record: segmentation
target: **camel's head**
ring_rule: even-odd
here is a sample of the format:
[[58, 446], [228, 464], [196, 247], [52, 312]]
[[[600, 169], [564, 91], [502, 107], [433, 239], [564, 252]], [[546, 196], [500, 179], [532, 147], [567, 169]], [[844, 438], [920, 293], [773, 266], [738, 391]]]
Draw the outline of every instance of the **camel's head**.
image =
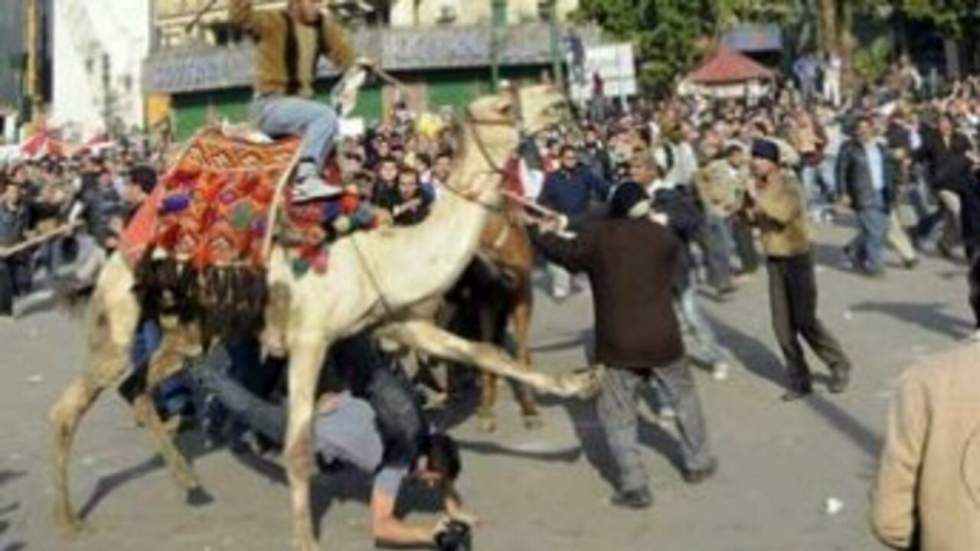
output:
[[559, 124], [569, 113], [567, 100], [552, 84], [542, 84], [515, 88], [507, 87], [498, 93], [477, 99], [468, 106], [468, 118], [488, 150], [507, 154], [517, 147], [519, 133], [517, 129], [521, 129], [530, 136]]
[[528, 134], [533, 135], [556, 125], [569, 116], [570, 107], [564, 95], [552, 84], [540, 84], [521, 87], [512, 92], [516, 95], [522, 120], [523, 128]]

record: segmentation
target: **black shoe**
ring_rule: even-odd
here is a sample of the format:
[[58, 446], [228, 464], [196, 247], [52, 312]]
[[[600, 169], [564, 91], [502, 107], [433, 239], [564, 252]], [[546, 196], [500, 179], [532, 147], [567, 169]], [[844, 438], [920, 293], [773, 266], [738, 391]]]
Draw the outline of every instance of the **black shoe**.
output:
[[647, 486], [637, 490], [633, 490], [617, 492], [610, 500], [611, 504], [618, 507], [637, 510], [649, 508], [652, 504], [652, 497]]
[[699, 484], [711, 477], [716, 473], [718, 466], [717, 458], [711, 458], [708, 465], [701, 469], [684, 471], [683, 476], [686, 483], [694, 485]]
[[836, 371], [832, 376], [828, 384], [828, 388], [832, 394], [840, 394], [844, 392], [849, 385], [850, 380], [849, 373], [845, 371]]
[[914, 258], [910, 259], [907, 259], [902, 262], [906, 270], [912, 271], [918, 266], [919, 262], [919, 258]]
[[788, 390], [781, 396], [781, 400], [785, 402], [791, 402], [799, 400], [804, 398], [812, 394], [812, 388], [806, 387], [808, 388], [796, 389], [792, 389]]

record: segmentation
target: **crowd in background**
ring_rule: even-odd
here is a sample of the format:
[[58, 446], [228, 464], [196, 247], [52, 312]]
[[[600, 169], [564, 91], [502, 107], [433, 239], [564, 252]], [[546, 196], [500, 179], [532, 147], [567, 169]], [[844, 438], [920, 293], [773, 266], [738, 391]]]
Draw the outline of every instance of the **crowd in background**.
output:
[[[835, 61], [803, 58], [794, 66], [795, 80], [782, 80], [771, 98], [716, 100], [702, 96], [674, 97], [656, 102], [641, 99], [625, 104], [600, 99], [601, 108], [584, 109], [578, 125], [559, 128], [527, 140], [518, 153], [524, 194], [578, 222], [600, 207], [612, 188], [648, 168], [646, 188], [689, 221], [682, 233], [692, 252], [693, 274], [722, 296], [731, 292], [758, 268], [760, 262], [751, 227], [740, 217], [748, 171], [748, 151], [754, 139], [765, 138], [779, 144], [780, 164], [800, 177], [813, 222], [831, 222], [848, 209], [854, 211], [858, 234], [842, 255], [859, 272], [875, 277], [885, 270], [885, 246], [892, 246], [905, 267], [913, 269], [923, 248], [952, 258], [961, 243], [970, 257], [980, 236], [972, 188], [980, 122], [980, 80], [974, 77], [953, 83], [950, 93], [934, 97], [907, 59], [896, 65], [884, 79], [842, 99], [834, 82]], [[123, 141], [102, 153], [86, 152], [67, 158], [44, 158], [7, 165], [0, 173], [0, 247], [10, 247], [73, 222], [82, 226], [74, 235], [55, 239], [0, 259], [0, 316], [12, 315], [13, 297], [29, 291], [33, 281], [51, 281], [63, 266], [72, 265], [76, 278], [89, 279], [103, 257], [113, 249], [120, 229], [153, 187], [164, 162], [143, 140]], [[411, 112], [403, 102], [395, 105], [387, 122], [370, 128], [363, 136], [342, 138], [327, 178], [356, 184], [363, 195], [401, 224], [422, 220], [449, 175], [456, 146], [449, 118]], [[556, 266], [550, 266], [552, 294], [561, 300], [573, 289], [574, 280]], [[867, 204], [870, 196], [886, 198], [884, 204]], [[638, 168], [638, 159], [645, 156], [653, 161]], [[90, 268], [71, 264], [85, 258]], [[867, 186], [887, 192], [869, 195]]]

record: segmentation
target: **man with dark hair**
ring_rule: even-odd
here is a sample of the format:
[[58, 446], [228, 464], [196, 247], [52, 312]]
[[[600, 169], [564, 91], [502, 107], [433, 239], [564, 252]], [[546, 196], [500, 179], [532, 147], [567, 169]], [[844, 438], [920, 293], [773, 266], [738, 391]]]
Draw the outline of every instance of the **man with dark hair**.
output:
[[[594, 199], [604, 201], [609, 197], [610, 187], [608, 183], [595, 175], [588, 167], [581, 165], [577, 149], [569, 145], [560, 147], [559, 154], [560, 168], [546, 175], [538, 201], [541, 205], [556, 211], [567, 217], [573, 228], [579, 226], [591, 213]], [[548, 268], [551, 279], [552, 296], [557, 300], [562, 300], [568, 296], [571, 291], [571, 279], [567, 272], [557, 265], [549, 264]]]
[[[431, 434], [411, 386], [380, 353], [370, 337], [358, 336], [335, 344], [332, 350], [332, 363], [324, 369], [325, 377], [313, 424], [314, 448], [322, 465], [351, 466], [375, 476], [371, 498], [372, 534], [377, 542], [387, 545], [442, 545], [441, 549], [455, 549], [439, 542], [456, 537], [468, 537], [468, 530], [477, 520], [463, 511], [454, 484], [461, 471], [459, 451], [454, 440], [445, 434]], [[226, 349], [219, 345], [189, 371], [198, 388], [213, 395], [243, 423], [274, 445], [281, 446], [286, 432], [287, 413], [284, 405], [268, 402], [256, 396], [228, 374], [232, 361]], [[435, 524], [407, 523], [396, 516], [396, 502], [403, 484], [408, 478], [442, 492], [446, 515]]]
[[[22, 184], [12, 180], [4, 181], [0, 173], [0, 251], [8, 247], [15, 246], [23, 240], [28, 229], [29, 217], [28, 208], [23, 198]], [[13, 320], [13, 308], [15, 296], [29, 287], [30, 281], [30, 270], [24, 254], [0, 257], [0, 320]]]
[[858, 233], [845, 248], [845, 253], [856, 269], [865, 274], [875, 276], [883, 274], [885, 267], [884, 251], [889, 228], [889, 211], [896, 195], [896, 169], [889, 154], [876, 138], [873, 121], [865, 115], [857, 121], [854, 138], [846, 142], [839, 152], [836, 169], [836, 181], [842, 192], [848, 197], [857, 217]]
[[812, 375], [806, 361], [799, 337], [803, 337], [822, 361], [827, 364], [832, 373], [829, 389], [834, 393], [842, 393], [848, 385], [851, 365], [838, 342], [817, 317], [817, 293], [812, 246], [801, 187], [793, 172], [779, 169], [780, 154], [778, 146], [771, 141], [759, 139], [752, 143], [752, 165], [755, 181], [749, 186], [744, 215], [760, 229], [763, 248], [767, 258], [770, 301], [773, 327], [783, 355], [787, 362], [788, 389], [781, 399], [793, 402], [812, 393]]
[[302, 156], [296, 171], [296, 182], [292, 197], [297, 201], [317, 200], [339, 194], [342, 190], [326, 183], [321, 174], [339, 127], [337, 113], [329, 106], [313, 101], [315, 79], [320, 55], [326, 56], [341, 73], [355, 67], [355, 53], [349, 43], [346, 32], [336, 19], [323, 13], [323, 0], [290, 0], [285, 11], [254, 11], [253, 0], [232, 0], [229, 5], [230, 21], [252, 35], [255, 42], [255, 97], [253, 109], [260, 131], [273, 135], [303, 135]]
[[[650, 219], [650, 202], [646, 191], [637, 183], [627, 182], [617, 188], [611, 202], [611, 217], [586, 223], [574, 239], [565, 239], [548, 233], [540, 234], [532, 229], [532, 237], [539, 250], [550, 260], [574, 272], [586, 272], [592, 286], [595, 317], [595, 362], [606, 367], [597, 404], [598, 417], [619, 471], [619, 487], [612, 499], [613, 505], [635, 509], [649, 508], [652, 500], [637, 438], [638, 423], [637, 398], [643, 387], [655, 384], [675, 411], [685, 478], [688, 483], [698, 483], [711, 476], [717, 468], [717, 462], [710, 452], [703, 415], [694, 380], [685, 357], [685, 350], [673, 304], [672, 288], [681, 246], [671, 230]], [[546, 222], [543, 230], [561, 229]]]

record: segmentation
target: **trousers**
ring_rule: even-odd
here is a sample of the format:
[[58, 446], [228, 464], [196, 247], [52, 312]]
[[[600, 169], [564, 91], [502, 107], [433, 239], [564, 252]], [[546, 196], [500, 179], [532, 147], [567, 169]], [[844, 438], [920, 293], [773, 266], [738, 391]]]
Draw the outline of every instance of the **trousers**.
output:
[[312, 161], [322, 168], [330, 152], [339, 129], [339, 122], [336, 112], [329, 106], [304, 98], [285, 96], [263, 96], [256, 98], [253, 104], [253, 115], [260, 131], [273, 137], [295, 135], [303, 137], [301, 159]]
[[668, 366], [656, 368], [646, 372], [610, 367], [603, 378], [600, 393], [596, 403], [597, 415], [618, 470], [620, 490], [626, 492], [648, 487], [648, 476], [642, 460], [638, 439], [638, 396], [643, 387], [655, 385], [676, 411], [676, 421], [684, 468], [690, 471], [701, 470], [708, 466], [712, 458], [700, 401], [691, 371], [686, 361], [682, 359]]
[[769, 257], [767, 264], [769, 283], [770, 305], [773, 328], [787, 365], [787, 383], [790, 388], [799, 390], [808, 389], [812, 386], [812, 375], [806, 361], [800, 339], [805, 339], [816, 355], [834, 372], [850, 372], [851, 364], [838, 341], [817, 317], [817, 289], [812, 251], [789, 257]]

